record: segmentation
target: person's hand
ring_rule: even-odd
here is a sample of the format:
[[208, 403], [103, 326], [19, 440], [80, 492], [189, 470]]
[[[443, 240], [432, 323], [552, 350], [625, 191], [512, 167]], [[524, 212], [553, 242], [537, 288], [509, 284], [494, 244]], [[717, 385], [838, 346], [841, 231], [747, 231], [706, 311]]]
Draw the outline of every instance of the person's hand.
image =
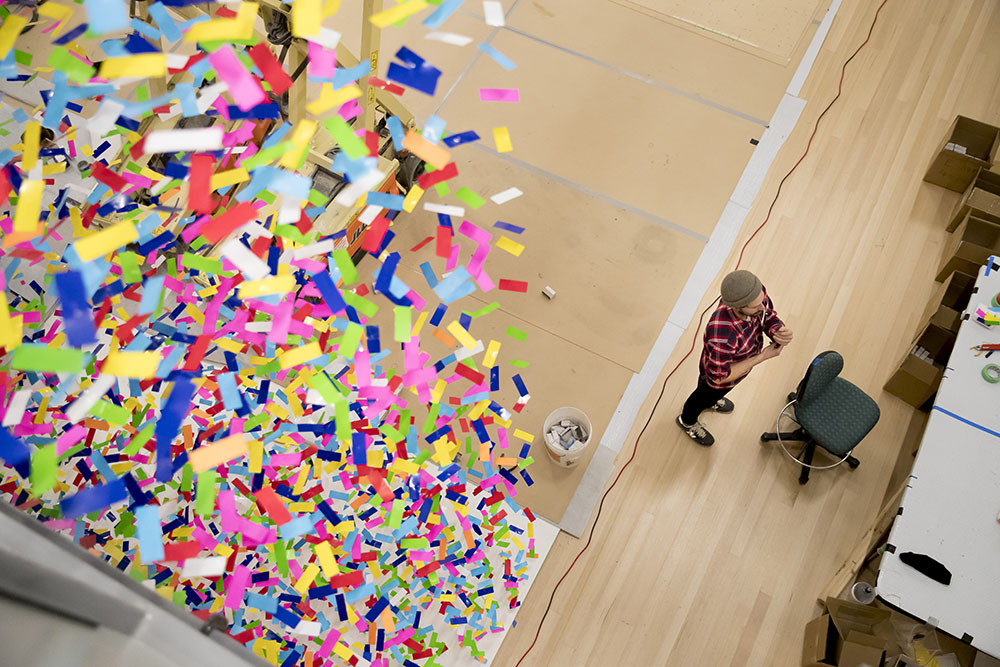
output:
[[779, 356], [783, 348], [783, 347], [774, 343], [772, 343], [763, 349], [760, 355], [762, 360], [766, 360]]
[[786, 327], [782, 327], [773, 333], [772, 336], [774, 342], [783, 346], [789, 344], [793, 338], [793, 332]]

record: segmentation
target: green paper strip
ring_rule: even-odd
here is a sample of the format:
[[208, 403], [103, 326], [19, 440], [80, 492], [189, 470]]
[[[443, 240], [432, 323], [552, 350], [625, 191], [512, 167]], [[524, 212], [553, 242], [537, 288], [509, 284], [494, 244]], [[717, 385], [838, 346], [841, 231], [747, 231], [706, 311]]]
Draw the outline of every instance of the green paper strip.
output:
[[355, 135], [352, 127], [336, 114], [328, 118], [322, 122], [327, 131], [341, 147], [351, 160], [367, 156], [368, 152], [366, 145], [359, 137]]
[[394, 306], [394, 313], [395, 317], [394, 340], [397, 342], [407, 342], [410, 340], [412, 331], [412, 307], [404, 306]]
[[529, 368], [529, 362], [521, 360], [511, 360], [509, 365], [521, 368]]
[[[429, 547], [429, 540], [425, 537], [419, 537], [417, 538], [405, 538], [400, 541], [400, 546], [405, 549], [417, 549]], [[403, 501], [397, 499], [398, 503]]]
[[316, 373], [308, 378], [307, 383], [310, 387], [316, 390], [323, 398], [327, 404], [334, 405], [339, 399], [342, 400], [329, 378], [324, 373]]
[[347, 327], [347, 329], [340, 341], [338, 348], [338, 353], [343, 356], [349, 359], [353, 359], [361, 340], [361, 338], [364, 334], [364, 329], [359, 325], [352, 322]]
[[289, 575], [287, 553], [286, 545], [284, 540], [278, 539], [274, 544], [272, 548], [272, 556], [278, 569], [280, 576], [287, 578]]
[[336, 249], [331, 254], [338, 268], [341, 278], [346, 286], [358, 281], [358, 274], [355, 265], [345, 249]]
[[30, 476], [31, 496], [38, 497], [55, 486], [58, 472], [57, 464], [56, 447], [52, 444], [37, 449], [31, 456]]
[[[393, 502], [393, 506], [388, 519], [388, 527], [394, 530], [400, 528], [403, 514], [405, 507], [405, 503], [402, 499], [396, 498]], [[403, 548], [408, 548], [406, 545], [407, 540], [403, 540], [402, 543]]]
[[214, 510], [216, 494], [217, 473], [215, 469], [209, 469], [198, 474], [195, 495], [195, 510], [198, 516], [205, 518], [211, 516]]
[[281, 157], [290, 149], [295, 145], [290, 141], [286, 141], [269, 148], [260, 151], [240, 164], [249, 171], [259, 166], [267, 164]]
[[78, 373], [84, 365], [84, 351], [65, 347], [55, 348], [40, 344], [23, 344], [14, 349], [11, 361], [12, 369], [56, 373]]
[[519, 341], [524, 342], [527, 336], [527, 333], [523, 331], [512, 326], [508, 326], [506, 330], [506, 335]]
[[185, 268], [198, 270], [209, 274], [227, 277], [231, 277], [234, 273], [224, 271], [221, 260], [206, 258], [186, 251], [182, 256], [182, 263]]
[[371, 318], [378, 312], [379, 306], [373, 302], [349, 291], [345, 291], [342, 295], [345, 302], [366, 317]]
[[56, 46], [50, 54], [48, 60], [49, 65], [65, 73], [68, 78], [78, 83], [86, 83], [93, 76], [95, 69], [70, 54], [66, 48], [61, 46]]
[[142, 274], [138, 262], [137, 255], [130, 251], [122, 251], [120, 250], [118, 254], [120, 265], [122, 269], [122, 276], [126, 283], [134, 283], [142, 280]]
[[440, 409], [440, 403], [434, 403], [431, 407], [422, 427], [422, 433], [426, 435], [430, 433], [434, 430], [434, 425]]
[[461, 187], [455, 194], [455, 196], [464, 202], [470, 207], [475, 210], [484, 205], [485, 200], [472, 190], [466, 187]]
[[478, 310], [468, 314], [471, 318], [475, 319], [490, 313], [497, 309], [499, 306], [499, 302], [494, 302]]
[[336, 432], [338, 440], [343, 441], [347, 441], [351, 440], [352, 429], [350, 420], [349, 405], [342, 397], [335, 401], [335, 412]]
[[115, 405], [106, 400], [100, 400], [91, 407], [90, 414], [102, 420], [118, 426], [124, 425], [129, 421], [131, 414], [126, 408]]

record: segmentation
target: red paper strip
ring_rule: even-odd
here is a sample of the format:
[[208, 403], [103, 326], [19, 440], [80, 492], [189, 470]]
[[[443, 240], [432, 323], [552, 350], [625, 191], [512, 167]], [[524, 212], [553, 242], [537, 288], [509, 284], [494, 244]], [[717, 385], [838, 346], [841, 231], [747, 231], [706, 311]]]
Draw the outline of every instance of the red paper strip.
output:
[[362, 570], [357, 570], [346, 574], [334, 575], [329, 578], [329, 585], [334, 588], [352, 588], [361, 585], [364, 581], [364, 576]]
[[505, 279], [500, 279], [498, 286], [501, 290], [520, 292], [526, 292], [527, 290], [528, 283], [524, 281], [520, 281]]
[[196, 154], [191, 156], [191, 164], [189, 174], [188, 208], [199, 213], [211, 213], [214, 206], [211, 196], [210, 180], [214, 169], [215, 159], [211, 155], [203, 154]]
[[446, 259], [450, 258], [453, 233], [451, 228], [443, 226], [437, 226], [436, 245], [436, 255]]
[[366, 130], [365, 137], [365, 143], [370, 156], [377, 156], [379, 148], [379, 135], [371, 131]]
[[390, 221], [382, 216], [378, 216], [369, 226], [365, 232], [365, 236], [361, 248], [370, 253], [375, 253], [381, 245], [386, 232], [388, 229]]
[[388, 82], [377, 77], [369, 77], [369, 85], [382, 89], [394, 94], [400, 95], [406, 92], [404, 88], [395, 84]]
[[249, 202], [241, 202], [231, 209], [211, 220], [201, 228], [200, 232], [210, 244], [214, 244], [224, 239], [237, 229], [257, 217], [257, 209]]
[[196, 541], [187, 541], [183, 542], [168, 544], [164, 544], [164, 557], [160, 560], [167, 561], [180, 561], [195, 557], [201, 552], [202, 548], [200, 543]]
[[6, 170], [0, 170], [0, 205], [5, 204], [12, 189], [10, 182], [7, 175]]
[[280, 63], [265, 43], [261, 42], [248, 51], [250, 58], [262, 73], [264, 80], [268, 83], [275, 94], [281, 95], [291, 87], [293, 82]]
[[428, 236], [422, 241], [410, 249], [410, 252], [415, 252], [421, 249], [434, 240], [434, 236]]
[[269, 486], [265, 486], [253, 494], [258, 504], [269, 517], [279, 525], [287, 524], [293, 518], [276, 492]]
[[209, 334], [204, 334], [197, 337], [196, 341], [189, 347], [185, 364], [181, 370], [189, 371], [198, 370], [212, 336]]
[[425, 190], [441, 182], [451, 179], [458, 175], [457, 165], [452, 161], [442, 169], [420, 175], [418, 178], [418, 185]]
[[102, 163], [95, 161], [92, 165], [92, 174], [95, 179], [111, 188], [113, 190], [117, 192], [126, 188], [130, 185], [129, 182], [111, 170]]
[[475, 371], [462, 363], [456, 365], [456, 373], [470, 380], [476, 385], [482, 384], [484, 380], [484, 374]]

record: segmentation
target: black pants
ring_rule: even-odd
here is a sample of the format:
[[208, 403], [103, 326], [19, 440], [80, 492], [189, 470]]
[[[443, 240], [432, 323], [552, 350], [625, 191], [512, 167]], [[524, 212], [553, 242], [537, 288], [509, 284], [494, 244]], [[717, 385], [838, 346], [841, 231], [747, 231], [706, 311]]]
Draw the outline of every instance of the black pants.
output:
[[686, 425], [690, 426], [695, 424], [701, 412], [709, 408], [731, 391], [732, 387], [726, 388], [715, 388], [710, 386], [700, 377], [697, 387], [687, 399], [684, 405], [681, 417], [682, 422]]

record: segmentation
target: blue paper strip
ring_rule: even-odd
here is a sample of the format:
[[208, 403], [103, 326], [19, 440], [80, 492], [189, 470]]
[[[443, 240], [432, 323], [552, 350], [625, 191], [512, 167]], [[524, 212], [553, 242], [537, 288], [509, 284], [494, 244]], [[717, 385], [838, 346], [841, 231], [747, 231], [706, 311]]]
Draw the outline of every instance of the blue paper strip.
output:
[[162, 560], [165, 555], [163, 543], [163, 534], [160, 522], [158, 505], [144, 505], [136, 508], [134, 513], [142, 563], [148, 563]]
[[516, 64], [509, 58], [487, 43], [481, 43], [477, 46], [479, 50], [487, 55], [504, 68], [509, 71], [516, 68]]
[[464, 0], [444, 0], [440, 6], [423, 20], [423, 25], [432, 30], [436, 30], [460, 7]]
[[479, 141], [480, 137], [475, 131], [470, 131], [472, 130], [448, 136], [443, 139], [444, 144], [449, 147], [453, 147], [458, 145], [475, 141]]
[[347, 305], [329, 273], [324, 271], [320, 271], [312, 275], [312, 279], [314, 283], [319, 290], [326, 304], [334, 314], [344, 311]]
[[493, 226], [497, 228], [505, 230], [515, 234], [519, 234], [523, 233], [525, 228], [515, 225], [501, 221], [497, 221]]
[[68, 271], [54, 275], [63, 315], [63, 325], [69, 345], [75, 347], [81, 347], [96, 343], [95, 331], [92, 310], [86, 298], [84, 282], [81, 274], [75, 271]]
[[118, 503], [126, 501], [129, 496], [124, 482], [119, 478], [110, 483], [85, 489], [60, 501], [60, 506], [63, 518], [74, 519], [95, 511], [105, 509]]
[[171, 460], [171, 445], [183, 420], [186, 416], [191, 406], [191, 399], [196, 389], [188, 378], [181, 377], [173, 383], [172, 389], [155, 428], [156, 448], [156, 480], [160, 482], [170, 481], [173, 471]]
[[10, 433], [6, 427], [0, 427], [0, 460], [13, 467], [23, 478], [28, 479], [30, 472], [30, 457], [31, 451], [25, 443]]

